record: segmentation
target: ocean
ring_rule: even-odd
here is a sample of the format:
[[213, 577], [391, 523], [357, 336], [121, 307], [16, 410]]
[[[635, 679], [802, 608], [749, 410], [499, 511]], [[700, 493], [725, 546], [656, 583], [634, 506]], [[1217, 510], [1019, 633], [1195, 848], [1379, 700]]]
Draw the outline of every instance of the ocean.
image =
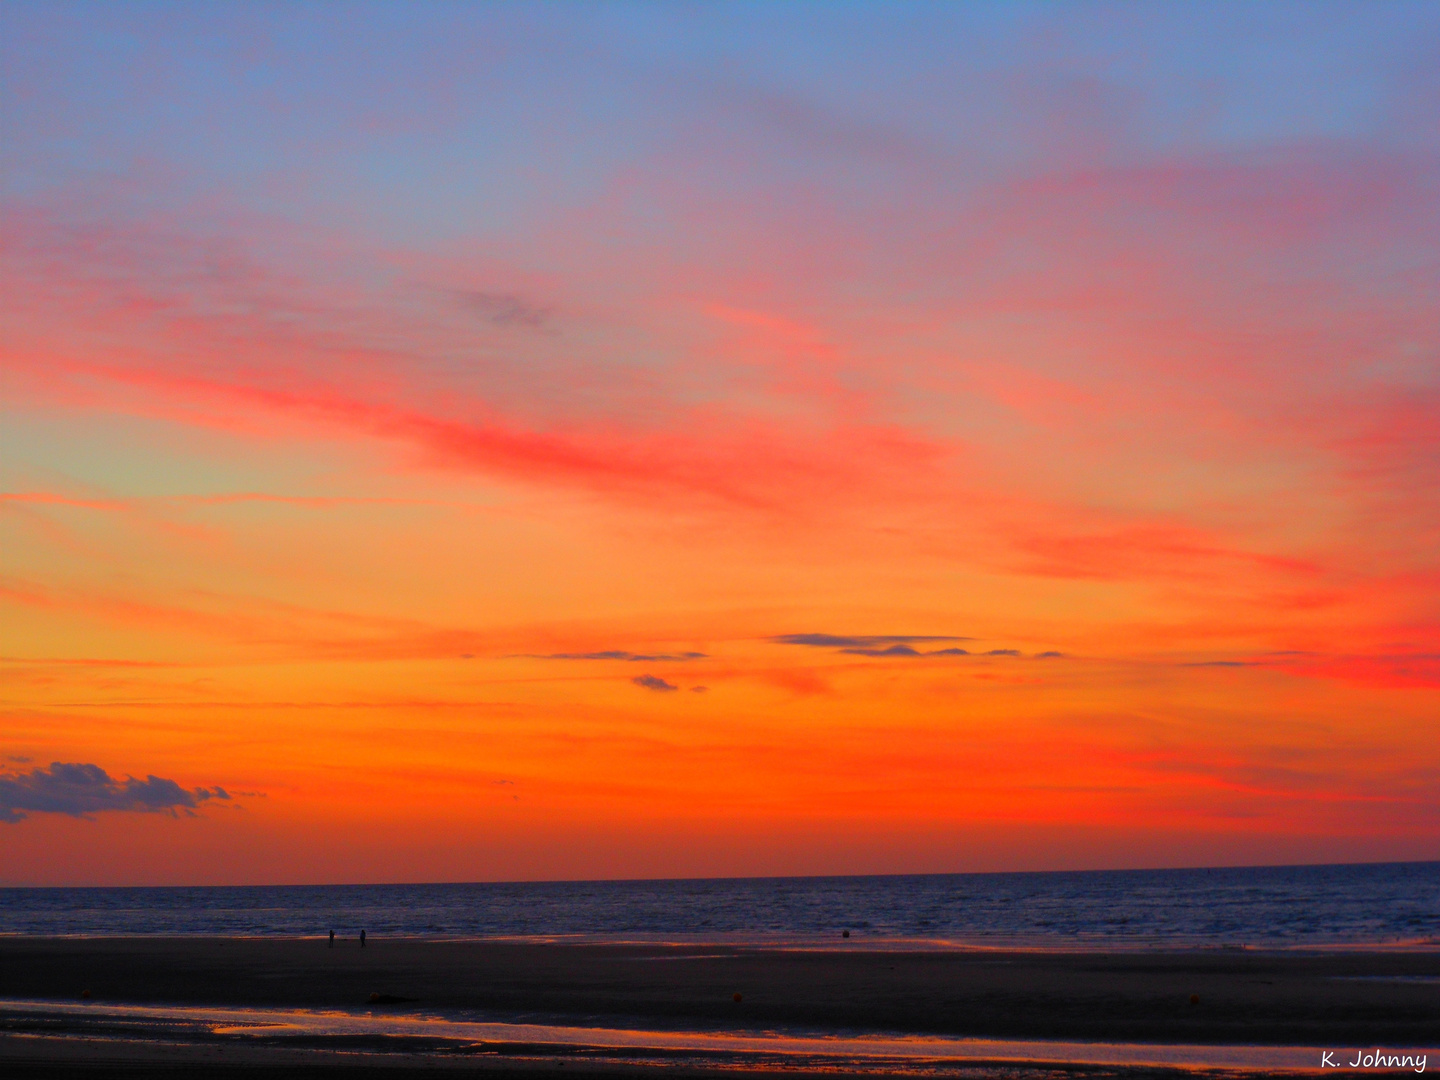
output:
[[369, 936], [554, 940], [717, 942], [810, 946], [838, 943], [848, 930], [847, 946], [1153, 949], [1211, 947], [1281, 948], [1440, 945], [1440, 862], [1352, 865], [1070, 872], [573, 882], [204, 887], [0, 888], [0, 934], [84, 936], [125, 935], [305, 936], [367, 932]]

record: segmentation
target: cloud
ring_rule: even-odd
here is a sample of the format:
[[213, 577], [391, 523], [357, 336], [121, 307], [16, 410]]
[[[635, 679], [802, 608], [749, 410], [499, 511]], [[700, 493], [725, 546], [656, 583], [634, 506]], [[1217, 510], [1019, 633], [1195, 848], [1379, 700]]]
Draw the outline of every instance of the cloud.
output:
[[[803, 633], [774, 636], [769, 638], [772, 643], [844, 649], [874, 649], [895, 645], [908, 646], [916, 643], [972, 640], [966, 637], [954, 636], [899, 635], [837, 635], [818, 633]], [[919, 655], [912, 650], [911, 655]]]
[[690, 688], [692, 693], [704, 693], [708, 692], [708, 687], [704, 685], [697, 685]]
[[151, 775], [142, 780], [130, 776], [123, 780], [113, 779], [99, 766], [92, 764], [53, 762], [49, 768], [36, 767], [28, 772], [0, 774], [0, 822], [17, 823], [32, 813], [58, 813], [81, 817], [102, 811], [161, 812], [190, 811], [211, 799], [228, 800], [232, 797], [221, 787], [185, 789], [172, 780]]
[[[975, 655], [996, 656], [1021, 656], [1020, 650], [1012, 649], [996, 649], [980, 654], [974, 654], [965, 648], [951, 647], [926, 651], [914, 647], [919, 643], [975, 640], [971, 638], [952, 635], [838, 635], [818, 633], [804, 633], [774, 636], [766, 640], [776, 643], [821, 648], [831, 648], [842, 654], [879, 658], [959, 657]], [[1053, 652], [1039, 654], [1043, 657], [1059, 657], [1064, 654]]]
[[1404, 653], [1321, 655], [1294, 654], [1268, 663], [1251, 662], [1248, 666], [1263, 666], [1303, 677], [1339, 680], [1355, 685], [1379, 688], [1440, 688], [1440, 652], [1411, 652]]
[[662, 678], [647, 674], [630, 679], [632, 683], [645, 689], [660, 692], [673, 692], [679, 689], [676, 685], [670, 683]]
[[615, 660], [631, 662], [681, 662], [707, 658], [707, 654], [700, 652], [685, 652], [674, 654], [638, 654], [621, 650], [609, 650], [584, 653], [519, 654], [514, 658], [556, 660]]
[[478, 314], [487, 321], [498, 326], [519, 326], [534, 329], [544, 328], [552, 313], [551, 309], [537, 306], [512, 293], [458, 290], [452, 294], [464, 307]]
[[1036, 658], [1042, 659], [1051, 658], [1065, 658], [1065, 654], [1058, 651], [1051, 650], [1036, 654]]

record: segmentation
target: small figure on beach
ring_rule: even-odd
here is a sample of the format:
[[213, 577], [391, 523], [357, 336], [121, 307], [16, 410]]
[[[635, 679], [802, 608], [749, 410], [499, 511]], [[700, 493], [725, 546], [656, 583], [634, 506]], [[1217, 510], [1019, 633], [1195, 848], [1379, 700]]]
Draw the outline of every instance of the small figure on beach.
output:
[[333, 929], [329, 930], [329, 940], [328, 947], [333, 948], [335, 937], [335, 933]]
[[360, 946], [364, 948], [366, 944], [366, 931], [362, 929], [359, 935]]

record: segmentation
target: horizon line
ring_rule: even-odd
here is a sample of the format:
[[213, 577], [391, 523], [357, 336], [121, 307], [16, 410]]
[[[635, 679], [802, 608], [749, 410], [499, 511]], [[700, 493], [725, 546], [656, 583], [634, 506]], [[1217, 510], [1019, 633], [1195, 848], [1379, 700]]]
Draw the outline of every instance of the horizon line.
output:
[[1343, 862], [1245, 863], [1199, 866], [1115, 867], [1080, 869], [970, 871], [933, 871], [906, 873], [759, 875], [599, 878], [554, 878], [424, 881], [316, 882], [292, 882], [209, 884], [99, 884], [33, 885], [0, 883], [0, 890], [41, 889], [149, 889], [346, 888], [419, 887], [474, 885], [591, 885], [654, 884], [693, 882], [734, 882], [847, 880], [931, 877], [987, 877], [1077, 874], [1127, 874], [1246, 870], [1282, 870], [1440, 865], [1440, 858]]

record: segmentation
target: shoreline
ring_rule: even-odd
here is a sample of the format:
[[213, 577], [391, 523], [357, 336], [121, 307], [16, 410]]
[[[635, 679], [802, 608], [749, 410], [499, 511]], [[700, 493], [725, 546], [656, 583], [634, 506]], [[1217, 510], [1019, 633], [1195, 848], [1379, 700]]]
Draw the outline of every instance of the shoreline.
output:
[[[1304, 942], [1289, 944], [1272, 942], [1210, 943], [1169, 938], [1148, 941], [1087, 939], [1057, 943], [1019, 940], [986, 941], [945, 938], [867, 937], [860, 933], [842, 940], [832, 933], [809, 936], [767, 936], [751, 934], [681, 936], [677, 935], [552, 934], [510, 935], [396, 933], [369, 931], [371, 941], [417, 944], [699, 949], [710, 948], [788, 953], [880, 953], [987, 954], [1053, 956], [1080, 955], [1204, 955], [1238, 953], [1257, 955], [1440, 954], [1440, 938], [1428, 937], [1360, 942]], [[300, 934], [263, 932], [243, 933], [78, 932], [37, 934], [25, 931], [0, 930], [0, 943], [26, 941], [71, 942], [193, 942], [216, 941], [251, 942], [328, 942], [327, 933]], [[358, 937], [352, 934], [333, 939], [348, 946], [358, 945]]]

